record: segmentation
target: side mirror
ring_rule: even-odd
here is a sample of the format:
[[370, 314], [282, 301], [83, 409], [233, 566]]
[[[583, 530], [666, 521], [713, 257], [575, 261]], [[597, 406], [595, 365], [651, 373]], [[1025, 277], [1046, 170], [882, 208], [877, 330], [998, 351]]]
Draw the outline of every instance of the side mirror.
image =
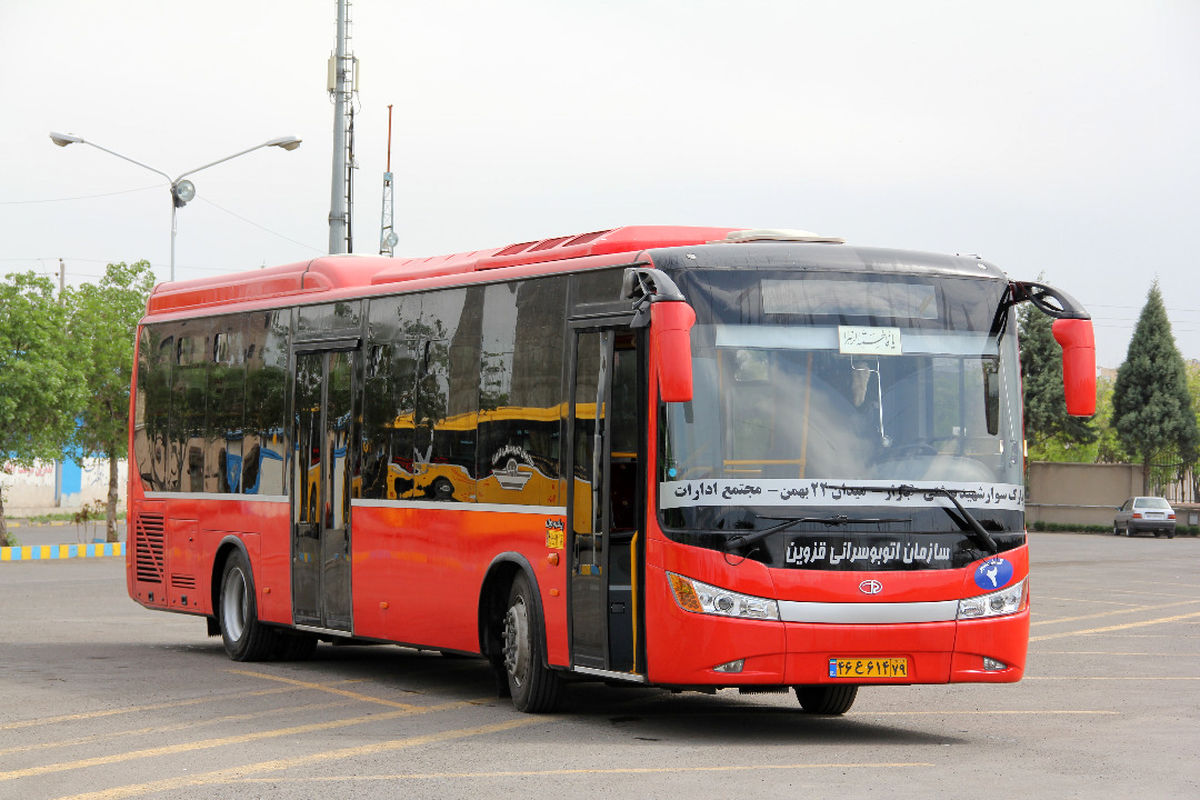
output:
[[696, 319], [695, 312], [688, 303], [681, 301], [654, 302], [650, 306], [650, 347], [658, 378], [660, 399], [666, 402], [689, 402], [693, 395], [693, 382], [690, 331]]
[[1063, 349], [1063, 362], [1064, 391], [1068, 415], [1085, 417], [1094, 415], [1096, 406], [1095, 350], [1093, 327], [1090, 319], [1060, 318], [1053, 321], [1052, 328], [1053, 336]]

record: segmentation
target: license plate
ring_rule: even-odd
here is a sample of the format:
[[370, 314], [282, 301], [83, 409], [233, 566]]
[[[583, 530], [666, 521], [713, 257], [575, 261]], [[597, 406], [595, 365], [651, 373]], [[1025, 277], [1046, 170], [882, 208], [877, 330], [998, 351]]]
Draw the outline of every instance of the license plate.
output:
[[874, 678], [908, 678], [908, 658], [898, 657], [891, 658], [829, 658], [829, 677], [845, 679]]

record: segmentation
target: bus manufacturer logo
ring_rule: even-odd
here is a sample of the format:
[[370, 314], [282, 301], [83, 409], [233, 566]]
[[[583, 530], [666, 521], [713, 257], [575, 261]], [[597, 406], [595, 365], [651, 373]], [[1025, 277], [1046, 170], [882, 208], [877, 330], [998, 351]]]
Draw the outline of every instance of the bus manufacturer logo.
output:
[[878, 594], [882, 591], [883, 587], [882, 583], [879, 580], [869, 579], [861, 582], [858, 587], [861, 592], [868, 595], [874, 595]]

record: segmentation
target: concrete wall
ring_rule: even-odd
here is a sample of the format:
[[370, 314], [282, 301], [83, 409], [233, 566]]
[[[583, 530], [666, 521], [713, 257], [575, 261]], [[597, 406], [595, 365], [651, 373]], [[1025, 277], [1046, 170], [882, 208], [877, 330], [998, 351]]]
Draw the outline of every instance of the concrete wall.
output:
[[1084, 525], [1112, 525], [1115, 508], [1129, 498], [1142, 493], [1142, 470], [1141, 465], [1029, 462], [1028, 467], [1026, 514], [1028, 524], [1039, 521], [1050, 523]]
[[[15, 517], [61, 512], [76, 512], [83, 506], [96, 501], [106, 502], [108, 493], [109, 465], [107, 459], [87, 459], [80, 468], [71, 462], [64, 463], [58, 475], [54, 462], [37, 462], [31, 467], [19, 467], [9, 464], [0, 473], [0, 485], [4, 491], [4, 508], [6, 516]], [[118, 465], [119, 506], [125, 503], [128, 473], [127, 461], [119, 460]], [[61, 497], [56, 505], [56, 487], [61, 485]]]

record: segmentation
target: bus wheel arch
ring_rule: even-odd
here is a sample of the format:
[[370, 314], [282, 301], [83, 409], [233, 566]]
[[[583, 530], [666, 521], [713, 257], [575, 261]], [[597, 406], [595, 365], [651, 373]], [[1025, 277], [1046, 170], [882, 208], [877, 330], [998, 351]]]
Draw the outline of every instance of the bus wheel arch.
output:
[[[255, 580], [249, 556], [241, 539], [232, 535], [226, 537], [219, 546], [213, 564], [211, 586], [212, 615], [208, 619], [210, 635], [221, 635], [227, 653], [234, 661], [263, 661], [267, 660], [300, 661], [311, 658], [319, 641], [314, 634], [265, 624], [258, 619]], [[240, 600], [235, 598], [238, 580], [242, 583], [246, 593]], [[227, 611], [233, 613], [233, 618], [226, 619]]]
[[[518, 553], [507, 553], [497, 556], [489, 567], [480, 595], [479, 612], [480, 651], [489, 659], [496, 677], [498, 695], [511, 697], [518, 710], [534, 713], [552, 711], [557, 702], [562, 679], [548, 665], [544, 615], [537, 581], [529, 562]], [[519, 659], [521, 666], [518, 676], [513, 676], [513, 665]]]
[[266, 660], [276, 656], [278, 649], [278, 637], [274, 629], [264, 624], [258, 618], [256, 590], [250, 560], [242, 547], [232, 547], [223, 561], [219, 593], [219, 604], [216, 610], [225, 649], [230, 658], [236, 661], [255, 661]]
[[212, 616], [216, 629], [211, 635], [220, 635], [221, 596], [222, 584], [226, 563], [233, 552], [240, 551], [247, 564], [249, 564], [249, 557], [241, 540], [235, 536], [227, 536], [221, 541], [213, 560], [210, 581], [210, 597]]

